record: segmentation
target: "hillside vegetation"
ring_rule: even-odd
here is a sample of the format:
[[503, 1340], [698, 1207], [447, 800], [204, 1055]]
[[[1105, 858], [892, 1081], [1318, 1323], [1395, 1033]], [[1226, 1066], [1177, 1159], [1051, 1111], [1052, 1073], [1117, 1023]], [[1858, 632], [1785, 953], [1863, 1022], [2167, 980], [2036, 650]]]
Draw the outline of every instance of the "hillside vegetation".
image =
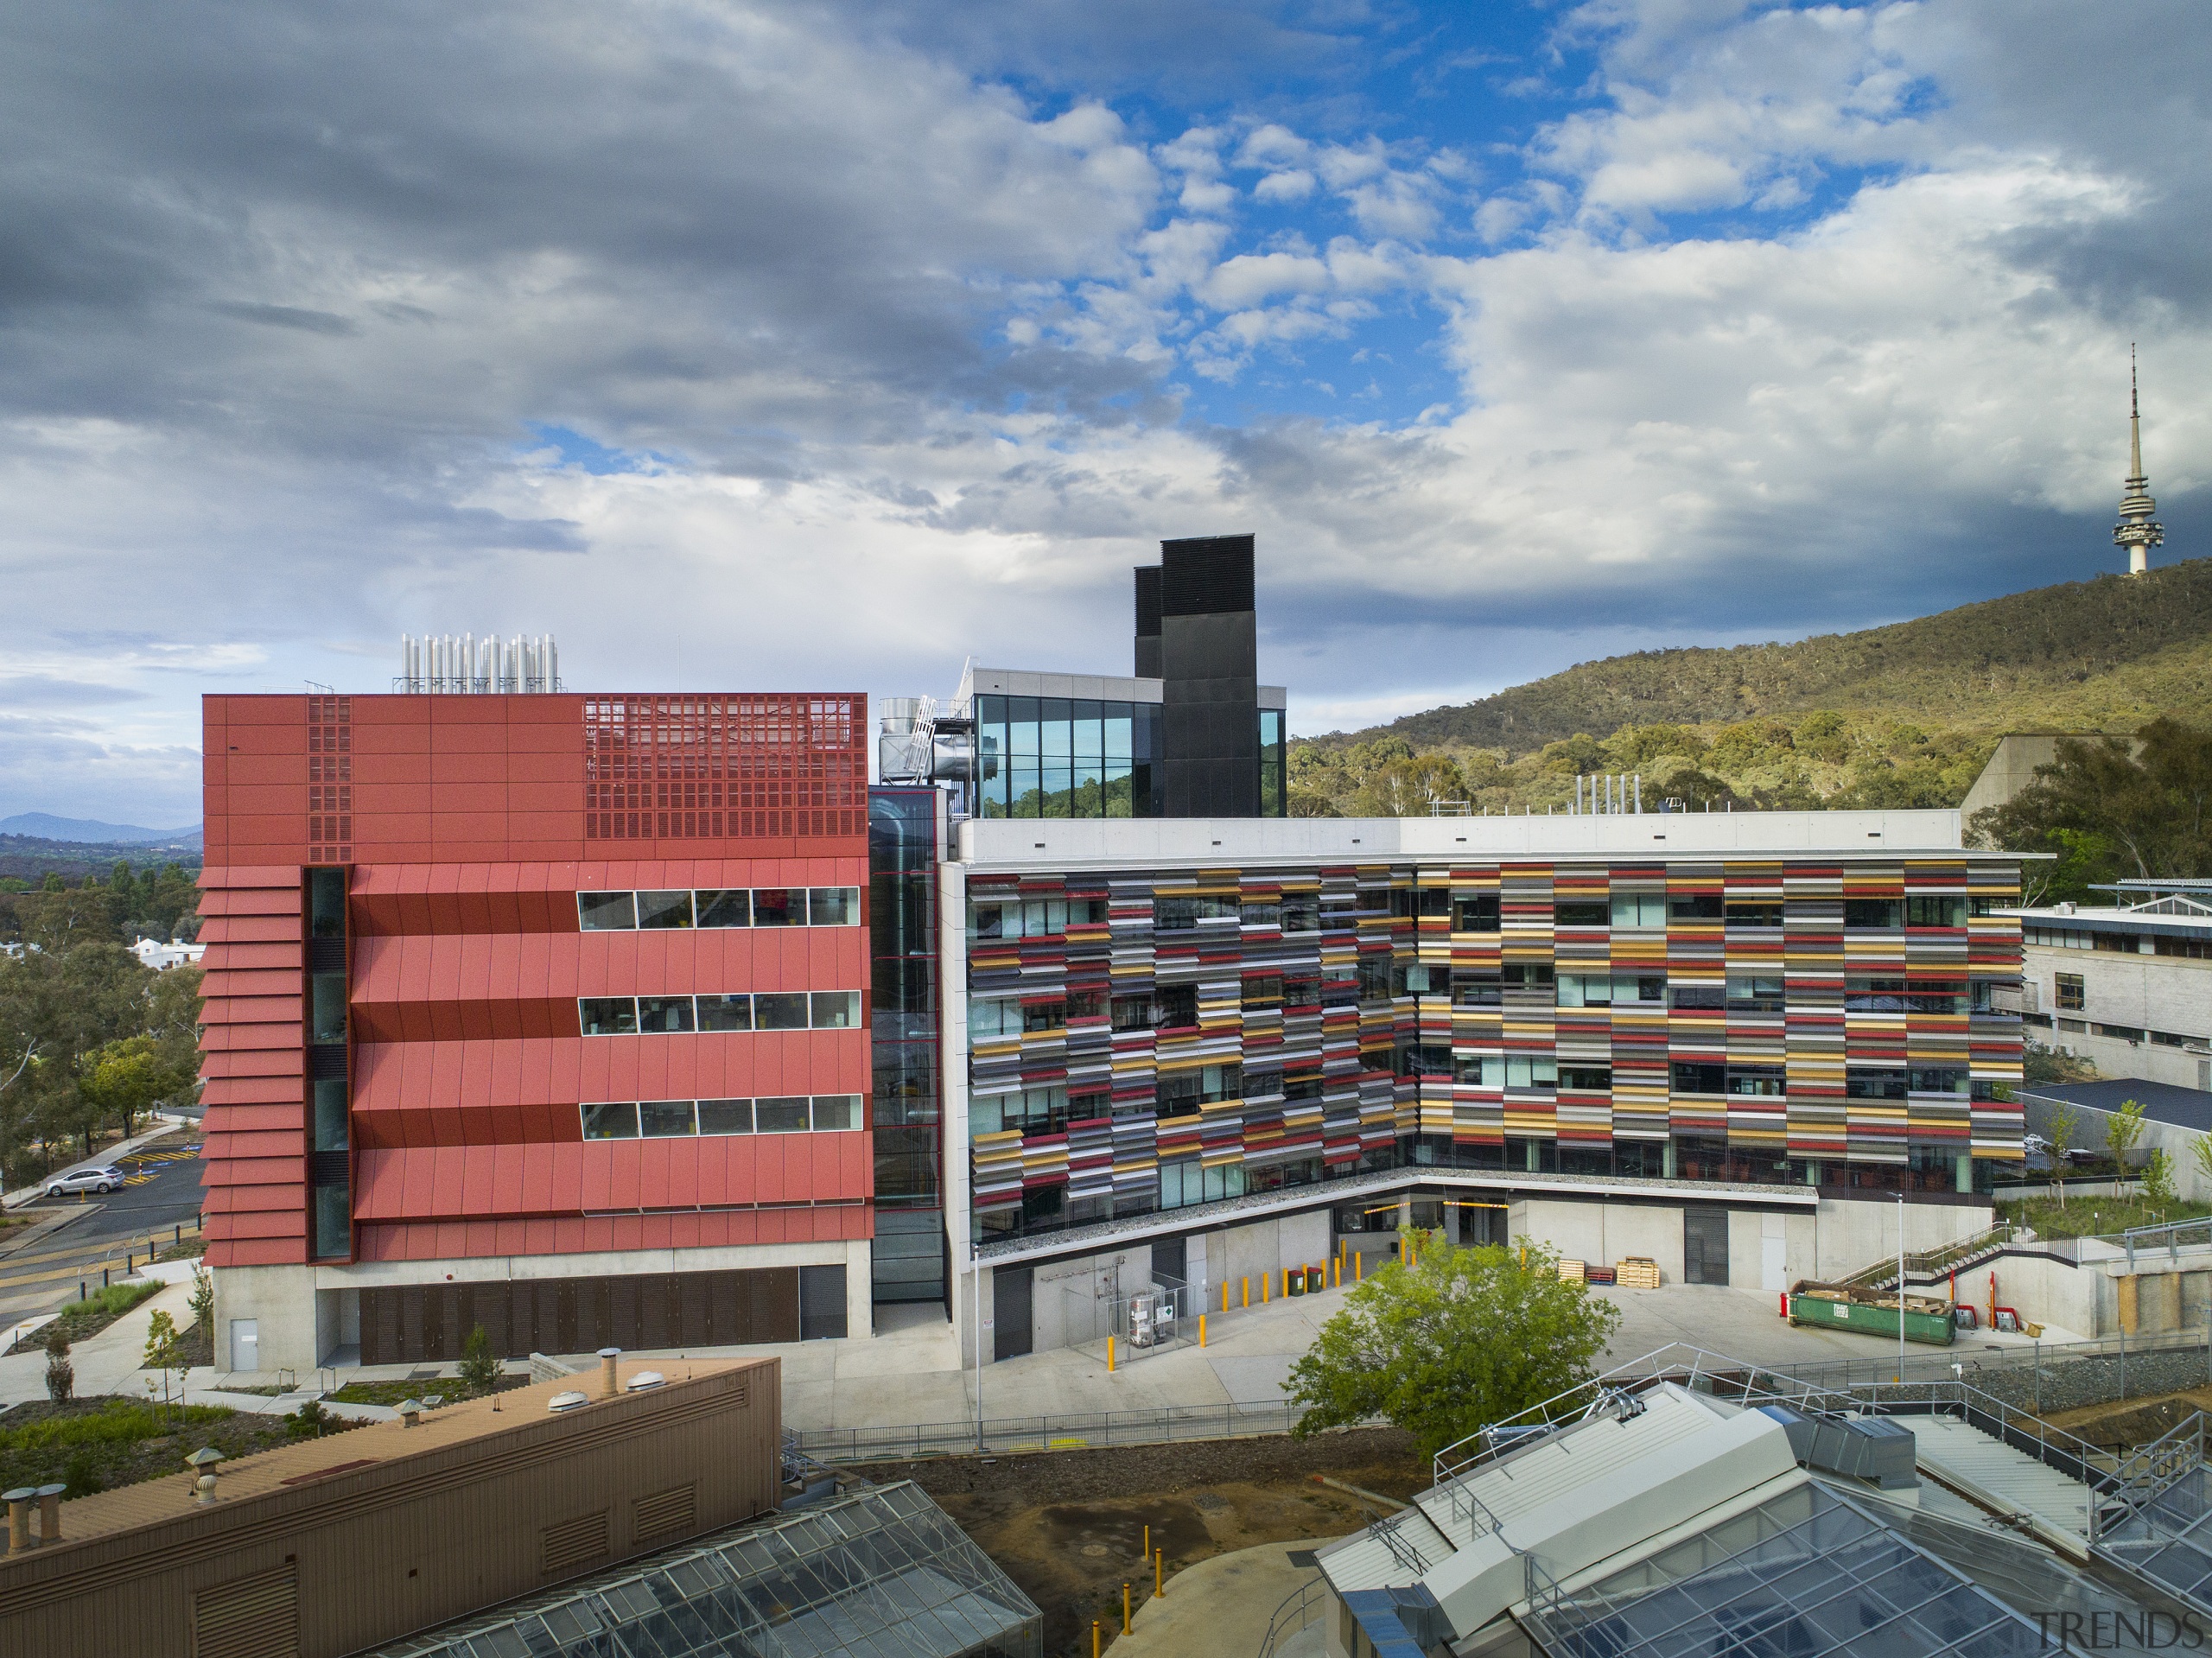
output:
[[1468, 800], [1474, 810], [1541, 810], [1571, 802], [1577, 773], [1642, 772], [1646, 806], [1669, 797], [1691, 806], [1956, 806], [2003, 732], [2020, 730], [2130, 732], [2162, 714], [2196, 721], [2212, 708], [2212, 559], [2159, 568], [2140, 580], [2107, 575], [1979, 603], [1907, 622], [1785, 645], [1654, 651], [1592, 662], [1465, 705], [1430, 709], [1364, 732], [1327, 735], [1295, 745], [1292, 759], [1293, 810], [1307, 815], [1426, 813], [1430, 797]]

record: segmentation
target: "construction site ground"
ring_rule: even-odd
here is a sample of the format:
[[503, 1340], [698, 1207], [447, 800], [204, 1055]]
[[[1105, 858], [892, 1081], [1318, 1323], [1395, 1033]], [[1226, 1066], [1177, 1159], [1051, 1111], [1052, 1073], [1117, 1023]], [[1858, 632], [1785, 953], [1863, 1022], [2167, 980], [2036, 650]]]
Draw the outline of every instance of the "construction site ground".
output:
[[[994, 1458], [963, 1457], [871, 1464], [860, 1471], [878, 1482], [910, 1477], [921, 1485], [1032, 1598], [1045, 1613], [1045, 1652], [1087, 1658], [1094, 1618], [1109, 1642], [1121, 1631], [1122, 1583], [1130, 1583], [1133, 1609], [1151, 1599], [1154, 1570], [1140, 1560], [1146, 1526], [1166, 1556], [1168, 1601], [1173, 1602], [1177, 1575], [1200, 1561], [1273, 1543], [1332, 1539], [1357, 1529], [1389, 1509], [1316, 1482], [1316, 1474], [1402, 1502], [1430, 1483], [1430, 1466], [1406, 1433], [1389, 1428], [1329, 1432], [1304, 1441], [1281, 1437], [1043, 1452]], [[1241, 1628], [1231, 1646], [1246, 1644]]]
[[2146, 1444], [2163, 1436], [2198, 1410], [2212, 1411], [2212, 1386], [2198, 1388], [2149, 1397], [2139, 1397], [2044, 1413], [2044, 1420], [2100, 1446], [2120, 1446]]

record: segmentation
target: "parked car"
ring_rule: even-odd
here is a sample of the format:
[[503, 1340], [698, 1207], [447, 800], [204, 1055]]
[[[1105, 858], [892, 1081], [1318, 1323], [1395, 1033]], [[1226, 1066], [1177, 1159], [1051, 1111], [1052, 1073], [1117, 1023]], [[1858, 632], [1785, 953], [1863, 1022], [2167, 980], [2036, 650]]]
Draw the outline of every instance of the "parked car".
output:
[[103, 1195], [122, 1187], [125, 1182], [125, 1172], [120, 1166], [109, 1166], [80, 1168], [52, 1178], [48, 1185], [48, 1196], [58, 1197], [74, 1192], [90, 1191]]

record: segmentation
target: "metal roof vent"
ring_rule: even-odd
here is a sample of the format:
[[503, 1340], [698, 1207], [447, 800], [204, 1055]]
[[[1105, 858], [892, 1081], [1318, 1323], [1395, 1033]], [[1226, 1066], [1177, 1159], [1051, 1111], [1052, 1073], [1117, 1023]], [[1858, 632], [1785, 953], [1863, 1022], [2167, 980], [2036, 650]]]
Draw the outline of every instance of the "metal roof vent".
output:
[[554, 1412], [563, 1412], [575, 1409], [589, 1402], [588, 1395], [582, 1392], [571, 1390], [554, 1395], [548, 1402], [548, 1408]]
[[201, 1504], [213, 1504], [216, 1500], [217, 1464], [225, 1459], [223, 1452], [211, 1446], [204, 1446], [184, 1458], [197, 1476], [194, 1482], [195, 1500]]
[[638, 1372], [630, 1378], [627, 1386], [627, 1392], [635, 1392], [657, 1388], [664, 1385], [665, 1378], [662, 1373], [648, 1370]]

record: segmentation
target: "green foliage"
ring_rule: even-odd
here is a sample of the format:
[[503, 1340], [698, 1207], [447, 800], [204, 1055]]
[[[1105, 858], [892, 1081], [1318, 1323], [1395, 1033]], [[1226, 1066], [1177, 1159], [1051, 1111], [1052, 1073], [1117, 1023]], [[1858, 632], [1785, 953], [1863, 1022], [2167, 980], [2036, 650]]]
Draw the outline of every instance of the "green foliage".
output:
[[2060, 1200], [2045, 1197], [2000, 1201], [1996, 1206], [1999, 1219], [2031, 1226], [2040, 1238], [2056, 1239], [2115, 1234], [2128, 1228], [2212, 1216], [2212, 1205], [2182, 1202], [2158, 1204], [2147, 1196], [2120, 1198], [2101, 1196]]
[[196, 1077], [197, 1065], [182, 1064], [152, 1035], [143, 1033], [111, 1041], [79, 1058], [78, 1094], [92, 1109], [116, 1122], [126, 1138], [134, 1132], [139, 1116], [156, 1102], [188, 1092]]
[[340, 1420], [317, 1400], [309, 1399], [303, 1401], [295, 1412], [287, 1414], [284, 1419], [288, 1434], [296, 1439], [319, 1438], [340, 1424]]
[[142, 1368], [165, 1371], [183, 1369], [180, 1335], [171, 1314], [164, 1309], [157, 1309], [150, 1316], [149, 1330], [142, 1360]]
[[193, 1315], [195, 1327], [212, 1333], [213, 1328], [215, 1293], [212, 1274], [203, 1263], [194, 1266], [193, 1278], [194, 1288], [188, 1303]]
[[70, 1356], [70, 1344], [59, 1321], [48, 1325], [43, 1344], [48, 1358], [45, 1383], [50, 1400], [56, 1403], [66, 1402], [73, 1394], [74, 1372]]
[[2045, 1137], [2050, 1144], [2055, 1169], [2063, 1172], [2068, 1151], [2075, 1145], [2079, 1134], [2081, 1123], [2080, 1114], [2069, 1104], [2060, 1102], [2050, 1105], [2046, 1115]]
[[2124, 1168], [2145, 1129], [2144, 1109], [2139, 1102], [2129, 1098], [2107, 1120], [2106, 1128], [2107, 1147], [2115, 1164]]
[[2201, 1134], [2192, 1138], [2190, 1146], [2191, 1159], [2199, 1177], [2208, 1185], [2212, 1185], [2212, 1134]]
[[2169, 1206], [2177, 1201], [2174, 1181], [2174, 1165], [2172, 1156], [2162, 1147], [2155, 1147], [2147, 1155], [2142, 1174], [2144, 1196], [2156, 1206]]
[[1304, 1407], [1298, 1435], [1381, 1418], [1414, 1434], [1427, 1455], [1485, 1426], [1506, 1420], [1586, 1380], [1620, 1320], [1619, 1311], [1581, 1283], [1559, 1278], [1556, 1253], [1547, 1248], [1454, 1248], [1424, 1234], [1409, 1234], [1416, 1265], [1392, 1262], [1357, 1286], [1290, 1371], [1285, 1394]]
[[474, 1328], [465, 1342], [463, 1356], [459, 1367], [461, 1376], [473, 1391], [486, 1394], [495, 1388], [501, 1375], [501, 1369], [486, 1329], [480, 1323]]
[[65, 1500], [73, 1500], [94, 1494], [103, 1489], [103, 1483], [99, 1477], [94, 1458], [89, 1452], [80, 1450], [72, 1454], [66, 1461], [63, 1483], [66, 1489], [62, 1494]]
[[228, 1420], [233, 1413], [215, 1407], [189, 1406], [157, 1413], [151, 1407], [137, 1400], [111, 1399], [94, 1413], [48, 1418], [12, 1430], [0, 1430], [0, 1453], [40, 1452], [124, 1444], [175, 1431], [179, 1426], [206, 1426]]
[[2200, 877], [2212, 873], [2212, 730], [2162, 716], [2140, 727], [2133, 739], [2062, 740], [2050, 765], [2037, 768], [2035, 779], [2009, 803], [1974, 815], [1971, 827], [1977, 842], [2021, 851], [2056, 853], [2060, 858], [2038, 899], [2089, 899], [2094, 885], [2117, 878]]

